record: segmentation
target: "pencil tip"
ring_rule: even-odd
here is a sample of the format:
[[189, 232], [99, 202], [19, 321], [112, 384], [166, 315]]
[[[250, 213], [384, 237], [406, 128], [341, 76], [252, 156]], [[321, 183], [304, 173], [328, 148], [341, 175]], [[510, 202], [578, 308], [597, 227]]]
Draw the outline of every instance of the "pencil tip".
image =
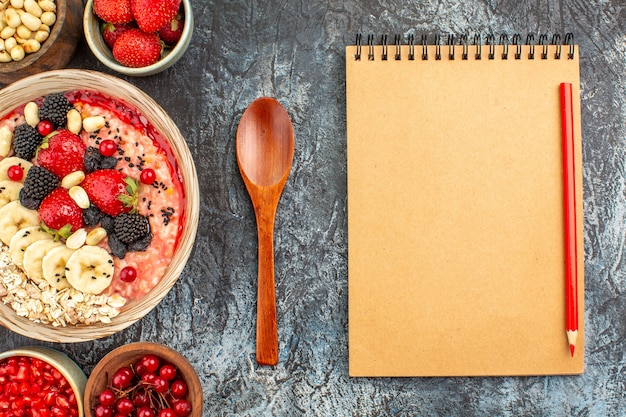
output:
[[570, 352], [572, 357], [574, 357], [575, 345], [571, 344], [570, 345]]

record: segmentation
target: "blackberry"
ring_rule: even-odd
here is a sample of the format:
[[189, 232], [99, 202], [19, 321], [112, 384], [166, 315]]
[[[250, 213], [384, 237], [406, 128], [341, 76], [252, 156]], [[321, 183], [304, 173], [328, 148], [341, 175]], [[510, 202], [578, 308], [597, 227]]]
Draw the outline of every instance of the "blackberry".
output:
[[93, 227], [97, 225], [101, 221], [103, 214], [95, 205], [91, 205], [86, 209], [84, 209], [82, 213], [83, 221], [87, 227]]
[[115, 234], [120, 240], [122, 242], [126, 244], [130, 244], [139, 240], [150, 233], [150, 227], [148, 218], [139, 214], [133, 214], [123, 213], [115, 218]]
[[127, 245], [127, 250], [130, 251], [145, 251], [150, 244], [152, 240], [153, 235], [149, 232], [148, 234], [138, 240]]
[[19, 193], [19, 200], [21, 205], [28, 209], [35, 210], [37, 210], [42, 200], [36, 199], [30, 197], [21, 189]]
[[109, 234], [107, 241], [112, 254], [118, 258], [122, 259], [126, 256], [127, 249], [126, 245], [122, 242], [119, 239], [115, 234]]
[[53, 173], [42, 167], [36, 166], [32, 166], [29, 170], [24, 182], [22, 190], [20, 192], [20, 202], [26, 207], [26, 203], [30, 206], [36, 205], [36, 208], [38, 208], [42, 200], [54, 189], [59, 186], [60, 181]]
[[100, 169], [101, 159], [102, 161], [102, 156], [100, 153], [98, 148], [89, 146], [86, 150], [83, 162], [87, 172], [92, 172]]
[[67, 112], [73, 108], [72, 104], [68, 100], [63, 93], [54, 93], [45, 97], [43, 102], [39, 111], [40, 119], [50, 121], [56, 128], [65, 126], [67, 123]]
[[14, 147], [16, 155], [20, 158], [27, 160], [32, 160], [37, 149], [41, 145], [43, 138], [35, 128], [25, 123], [24, 124], [17, 126], [14, 131]]

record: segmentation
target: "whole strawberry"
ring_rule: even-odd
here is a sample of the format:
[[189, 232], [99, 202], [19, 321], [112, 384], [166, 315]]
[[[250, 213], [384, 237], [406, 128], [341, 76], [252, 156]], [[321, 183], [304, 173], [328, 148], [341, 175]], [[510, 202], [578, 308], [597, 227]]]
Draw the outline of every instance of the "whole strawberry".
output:
[[50, 229], [66, 239], [72, 232], [84, 227], [82, 210], [70, 196], [68, 190], [62, 187], [58, 187], [45, 197], [39, 207], [38, 211], [40, 219], [48, 229]]
[[106, 22], [101, 25], [101, 31], [103, 39], [108, 46], [112, 49], [115, 42], [120, 35], [132, 27], [132, 23], [127, 23], [115, 24]]
[[114, 169], [103, 169], [87, 174], [85, 178], [80, 185], [86, 192], [89, 198], [90, 202], [96, 206], [104, 213], [111, 216], [116, 216], [123, 213], [132, 211], [136, 209], [137, 199], [137, 183], [120, 172]]
[[126, 23], [133, 21], [133, 16], [131, 8], [131, 0], [94, 0], [93, 7], [94, 13], [103, 21], [115, 24]]
[[131, 9], [134, 17], [140, 29], [146, 32], [155, 32], [172, 20], [180, 8], [181, 0], [131, 0]]
[[183, 18], [181, 13], [177, 13], [175, 17], [172, 20], [172, 21], [162, 27], [158, 30], [158, 34], [161, 40], [168, 46], [174, 46], [178, 42], [181, 37], [183, 28]]
[[118, 37], [113, 47], [113, 55], [118, 62], [125, 66], [133, 68], [143, 67], [154, 64], [160, 59], [162, 51], [162, 45], [158, 36], [154, 33], [147, 33], [139, 29], [133, 28], [127, 30]]
[[86, 149], [86, 146], [79, 136], [65, 129], [61, 129], [54, 133], [54, 132], [44, 140], [37, 154], [37, 159], [38, 165], [47, 169], [61, 179], [66, 175], [75, 171], [85, 171], [84, 162], [83, 162]]

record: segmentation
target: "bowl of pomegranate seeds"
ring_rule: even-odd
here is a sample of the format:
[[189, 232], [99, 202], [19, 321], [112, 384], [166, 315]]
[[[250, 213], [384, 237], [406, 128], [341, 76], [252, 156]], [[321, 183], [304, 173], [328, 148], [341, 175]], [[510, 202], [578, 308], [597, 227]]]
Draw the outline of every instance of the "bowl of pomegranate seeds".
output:
[[182, 57], [190, 43], [193, 31], [193, 15], [190, 0], [88, 0], [84, 10], [83, 27], [86, 40], [89, 47], [98, 60], [111, 69], [126, 75], [137, 76], [144, 76], [156, 74], [172, 66]]
[[87, 414], [98, 416], [129, 415], [139, 417], [201, 417], [203, 409], [203, 396], [201, 383], [195, 370], [188, 360], [177, 351], [164, 345], [150, 342], [136, 342], [117, 348], [110, 352], [98, 363], [89, 377], [84, 393], [84, 407]]
[[26, 347], [0, 353], [0, 410], [0, 415], [25, 416], [56, 416], [79, 417], [84, 416], [83, 407], [83, 398], [87, 379], [81, 368], [62, 352], [44, 347]]
[[136, 87], [113, 76], [82, 70], [58, 70], [26, 77], [0, 91], [0, 324], [25, 336], [51, 342], [79, 342], [108, 336], [129, 326], [153, 309], [176, 282], [184, 267], [194, 245], [199, 213], [199, 191], [195, 166], [186, 143], [176, 125], [157, 103]]

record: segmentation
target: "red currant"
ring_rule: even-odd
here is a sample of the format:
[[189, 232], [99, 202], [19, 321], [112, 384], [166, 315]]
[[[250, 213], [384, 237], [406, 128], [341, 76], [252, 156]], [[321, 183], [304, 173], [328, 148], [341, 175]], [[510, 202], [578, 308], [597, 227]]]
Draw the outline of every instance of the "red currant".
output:
[[153, 373], [146, 373], [141, 376], [141, 380], [149, 384], [153, 384], [156, 377], [157, 376]]
[[154, 391], [155, 391], [159, 393], [166, 393], [169, 387], [169, 385], [168, 381], [163, 378], [157, 375], [154, 379], [153, 383], [154, 387]]
[[160, 361], [158, 357], [154, 355], [149, 354], [142, 357], [141, 362], [145, 367], [147, 371], [151, 373], [155, 373], [159, 369]]
[[174, 411], [172, 409], [168, 408], [162, 408], [158, 413], [158, 417], [176, 417], [176, 415]]
[[101, 404], [98, 404], [95, 408], [95, 416], [98, 417], [112, 417], [114, 413], [113, 408], [110, 406], [105, 406]]
[[8, 168], [7, 173], [8, 178], [14, 181], [19, 181], [23, 178], [24, 174], [24, 172], [21, 166], [17, 165], [13, 165]]
[[140, 407], [137, 411], [137, 417], [155, 417], [155, 413], [154, 412], [151, 408], [147, 406], [142, 406], [144, 407]]
[[133, 395], [133, 404], [138, 407], [144, 406], [148, 406], [150, 403], [150, 399], [149, 395], [146, 391], [146, 390], [141, 389], [136, 391], [135, 391]]
[[54, 129], [54, 125], [48, 120], [41, 120], [37, 125], [37, 130], [41, 136], [46, 136], [51, 133]]
[[176, 377], [177, 372], [175, 367], [174, 366], [170, 364], [166, 364], [161, 367], [159, 371], [159, 376], [160, 376], [165, 379], [165, 380], [170, 381]]
[[128, 369], [130, 373], [125, 370], [124, 368], [120, 368], [113, 376], [112, 380], [112, 384], [114, 388], [120, 389], [124, 389], [129, 387], [132, 381], [132, 370]]
[[106, 389], [100, 393], [98, 398], [100, 403], [101, 404], [105, 406], [110, 406], [115, 404], [116, 397], [115, 396], [114, 392], [110, 389]]
[[132, 282], [136, 279], [137, 275], [137, 270], [133, 267], [131, 266], [127, 266], [122, 269], [119, 276], [120, 278], [123, 282]]
[[171, 383], [170, 390], [173, 397], [179, 399], [183, 398], [187, 393], [188, 389], [187, 384], [183, 381], [179, 379], [177, 379]]
[[109, 157], [114, 155], [117, 151], [117, 146], [115, 142], [114, 141], [109, 139], [106, 139], [99, 143], [99, 150], [100, 154], [106, 157]]
[[135, 410], [135, 407], [132, 401], [128, 398], [123, 397], [123, 398], [118, 399], [116, 405], [117, 412], [123, 415], [128, 415], [133, 411]]
[[175, 413], [177, 417], [185, 417], [189, 415], [191, 413], [192, 409], [191, 403], [189, 401], [182, 399], [181, 399], [174, 402], [173, 407], [174, 413]]
[[153, 183], [156, 179], [156, 174], [154, 170], [150, 168], [146, 168], [144, 169], [143, 169], [140, 175], [140, 181], [144, 184], [149, 185]]

